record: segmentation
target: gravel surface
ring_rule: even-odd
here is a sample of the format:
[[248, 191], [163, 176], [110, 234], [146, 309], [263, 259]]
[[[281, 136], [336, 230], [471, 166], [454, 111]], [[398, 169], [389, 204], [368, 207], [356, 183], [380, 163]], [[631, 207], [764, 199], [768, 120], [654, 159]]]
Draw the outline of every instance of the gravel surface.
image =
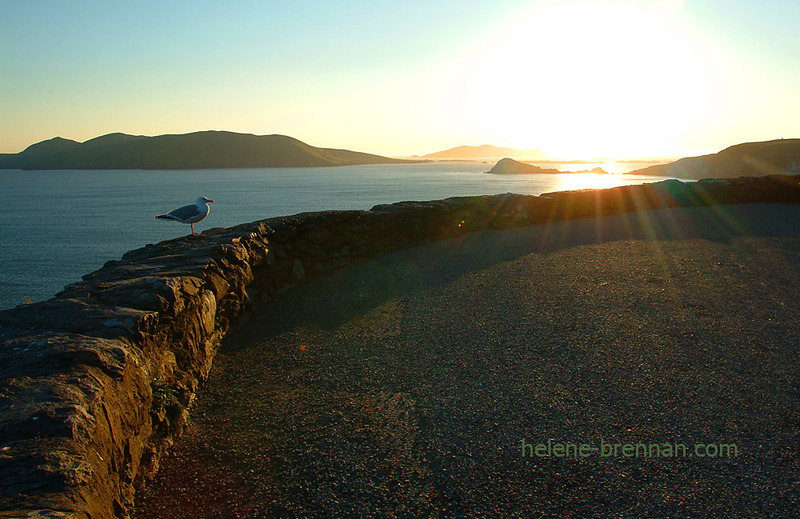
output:
[[[800, 207], [791, 205], [749, 205], [665, 210], [480, 233], [401, 252], [343, 269], [297, 288], [259, 309], [249, 322], [226, 337], [210, 377], [193, 407], [190, 429], [164, 461], [159, 477], [139, 498], [136, 519], [208, 517], [791, 517], [800, 507], [800, 327]], [[625, 444], [659, 445], [650, 455], [625, 456]], [[573, 451], [584, 443], [590, 449], [620, 443], [614, 456], [586, 449], [583, 457]], [[554, 455], [553, 444], [575, 444], [568, 458]]]

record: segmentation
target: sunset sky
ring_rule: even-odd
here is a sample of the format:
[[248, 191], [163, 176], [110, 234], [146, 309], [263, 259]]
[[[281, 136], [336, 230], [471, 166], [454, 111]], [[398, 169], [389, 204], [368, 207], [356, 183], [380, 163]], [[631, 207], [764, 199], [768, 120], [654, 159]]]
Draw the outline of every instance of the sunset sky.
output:
[[439, 0], [388, 2], [369, 0], [312, 1], [110, 1], [0, 0], [0, 152], [18, 152], [33, 143], [56, 136], [82, 141], [110, 132], [149, 135], [216, 129], [259, 134], [287, 134], [316, 146], [352, 149], [387, 155], [423, 154], [465, 144], [538, 148], [554, 156], [568, 158], [675, 156], [717, 151], [734, 143], [800, 136], [800, 3], [796, 0], [731, 1], [727, 0]]

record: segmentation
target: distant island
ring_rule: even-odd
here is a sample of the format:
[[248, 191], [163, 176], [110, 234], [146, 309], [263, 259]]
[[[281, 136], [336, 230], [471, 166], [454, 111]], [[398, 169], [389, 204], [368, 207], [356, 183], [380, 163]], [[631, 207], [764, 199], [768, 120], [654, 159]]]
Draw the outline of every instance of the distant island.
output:
[[599, 167], [590, 170], [582, 171], [562, 171], [557, 169], [543, 168], [530, 164], [522, 162], [509, 158], [503, 158], [495, 164], [491, 170], [486, 172], [488, 174], [504, 174], [508, 175], [525, 174], [550, 174], [573, 173], [582, 173], [607, 174], [606, 171]]
[[424, 155], [420, 158], [435, 160], [496, 160], [500, 158], [507, 157], [519, 159], [538, 160], [546, 158], [545, 153], [537, 149], [528, 149], [522, 150], [504, 147], [501, 147], [486, 144], [479, 146], [460, 146], [446, 150]]
[[[732, 146], [718, 153], [695, 157], [683, 158], [671, 163], [655, 165], [625, 173], [635, 175], [663, 176], [691, 180], [697, 180], [705, 178], [735, 178], [749, 176], [762, 176], [776, 174], [800, 174], [800, 139], [781, 139], [768, 141], [745, 143]], [[572, 173], [553, 169], [547, 169], [506, 157], [497, 162], [491, 170], [486, 172], [492, 174], [539, 174]], [[601, 174], [608, 173], [599, 167], [588, 171], [578, 171], [573, 173], [595, 173]]]
[[732, 178], [748, 176], [760, 176], [776, 174], [800, 174], [800, 139], [795, 138], [737, 144], [717, 153], [703, 156], [683, 158], [668, 164], [656, 165], [630, 172], [627, 174], [667, 176], [683, 179], [722, 178]]
[[164, 169], [255, 168], [278, 167], [316, 167], [373, 164], [407, 164], [421, 161], [397, 159], [355, 151], [314, 147], [294, 138], [282, 135], [269, 135], [261, 136], [221, 131], [203, 131], [194, 133], [148, 137], [114, 133], [95, 138], [82, 143], [58, 137], [35, 144], [16, 154], [0, 154], [0, 169], [44, 170], [49, 169], [144, 169], [153, 170]]

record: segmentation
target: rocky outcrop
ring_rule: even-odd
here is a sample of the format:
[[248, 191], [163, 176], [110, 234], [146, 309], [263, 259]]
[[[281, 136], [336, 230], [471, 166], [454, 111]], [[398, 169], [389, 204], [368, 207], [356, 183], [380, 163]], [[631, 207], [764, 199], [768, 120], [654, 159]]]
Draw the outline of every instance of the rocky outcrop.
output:
[[573, 173], [583, 173], [604, 174], [608, 173], [599, 167], [590, 170], [578, 171], [572, 172], [549, 168], [543, 168], [509, 158], [503, 158], [497, 162], [493, 168], [485, 173], [492, 174], [550, 174]]
[[511, 194], [380, 205], [368, 211], [333, 211], [274, 218], [150, 245], [130, 252], [66, 288], [53, 299], [0, 312], [0, 516], [15, 517], [127, 518], [136, 492], [158, 468], [159, 457], [181, 431], [197, 389], [209, 371], [221, 338], [232, 325], [245, 319], [249, 308], [315, 275], [392, 251], [484, 229], [499, 229], [565, 219], [674, 206], [761, 202], [800, 203], [799, 177], [775, 176], [691, 183], [672, 181], [598, 191], [582, 191], [529, 196]]
[[491, 174], [540, 174], [544, 173], [557, 174], [562, 172], [555, 169], [545, 169], [509, 158], [503, 158], [496, 163], [488, 173]]

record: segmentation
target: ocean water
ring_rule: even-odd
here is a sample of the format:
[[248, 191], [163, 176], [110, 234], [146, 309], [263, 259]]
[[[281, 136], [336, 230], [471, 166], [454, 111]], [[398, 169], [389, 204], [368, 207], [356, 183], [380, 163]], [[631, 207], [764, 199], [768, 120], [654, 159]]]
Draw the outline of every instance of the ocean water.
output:
[[[189, 225], [154, 219], [155, 215], [192, 202], [200, 195], [214, 199], [209, 216], [195, 226], [197, 232], [216, 227], [226, 227], [276, 216], [332, 209], [368, 209], [377, 204], [411, 200], [431, 200], [457, 196], [506, 193], [538, 194], [563, 190], [606, 187], [664, 180], [660, 177], [568, 174], [503, 176], [483, 174], [492, 164], [465, 162], [441, 162], [409, 165], [377, 165], [325, 168], [289, 168], [158, 171], [123, 170], [63, 171], [34, 171], [0, 170], [0, 309], [47, 299], [82, 276], [99, 268], [108, 260], [120, 258], [126, 251], [190, 233]], [[633, 170], [644, 165], [622, 164], [615, 168], [618, 173]], [[587, 164], [579, 166], [585, 170], [605, 164]], [[575, 169], [571, 163], [564, 170]]]

